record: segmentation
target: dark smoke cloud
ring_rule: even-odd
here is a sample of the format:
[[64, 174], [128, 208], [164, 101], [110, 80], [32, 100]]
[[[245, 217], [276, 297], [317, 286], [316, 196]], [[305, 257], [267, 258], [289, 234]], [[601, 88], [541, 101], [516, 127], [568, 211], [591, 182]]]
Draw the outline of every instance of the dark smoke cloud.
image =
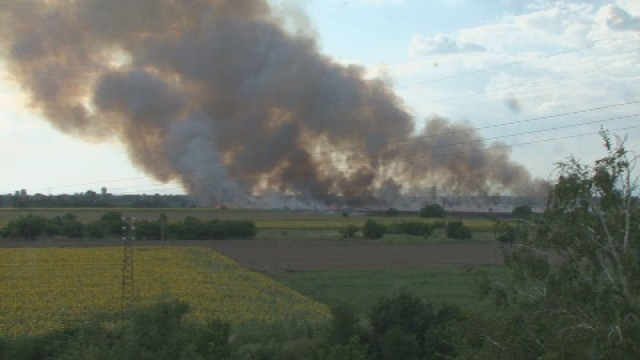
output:
[[507, 151], [497, 145], [487, 146], [469, 126], [450, 123], [442, 119], [430, 119], [421, 137], [405, 142], [415, 131], [411, 116], [383, 81], [365, 79], [363, 67], [341, 65], [319, 53], [310, 29], [291, 25], [305, 24], [304, 18], [291, 19], [262, 0], [46, 0], [4, 0], [0, 6], [0, 49], [12, 76], [30, 96], [31, 103], [59, 130], [92, 141], [118, 140], [125, 144], [133, 164], [160, 181], [179, 181], [187, 191], [208, 203], [250, 205], [252, 193], [298, 194], [320, 202], [326, 195], [379, 196], [388, 200], [403, 192], [423, 190], [435, 185], [452, 193], [483, 194], [499, 192], [530, 193], [533, 184], [525, 168], [510, 161]]

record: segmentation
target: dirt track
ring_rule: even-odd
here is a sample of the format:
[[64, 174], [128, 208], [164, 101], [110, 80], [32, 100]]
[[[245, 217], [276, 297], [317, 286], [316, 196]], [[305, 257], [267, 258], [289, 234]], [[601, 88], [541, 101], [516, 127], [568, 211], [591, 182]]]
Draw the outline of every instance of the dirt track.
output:
[[[335, 240], [282, 240], [278, 241], [252, 240], [218, 240], [216, 241], [178, 241], [174, 242], [144, 241], [137, 242], [137, 246], [152, 246], [157, 245], [207, 247], [212, 248], [229, 257], [244, 267], [254, 270], [272, 272], [332, 269], [358, 269], [392, 267], [416, 267], [428, 265], [466, 264], [470, 265], [491, 264], [503, 264], [502, 251], [497, 244], [472, 243], [468, 244], [408, 244], [404, 245], [355, 241], [350, 242]], [[83, 246], [122, 246], [120, 241], [69, 241], [65, 242], [53, 241], [38, 241], [36, 242], [24, 242], [0, 243], [0, 246], [18, 247]]]

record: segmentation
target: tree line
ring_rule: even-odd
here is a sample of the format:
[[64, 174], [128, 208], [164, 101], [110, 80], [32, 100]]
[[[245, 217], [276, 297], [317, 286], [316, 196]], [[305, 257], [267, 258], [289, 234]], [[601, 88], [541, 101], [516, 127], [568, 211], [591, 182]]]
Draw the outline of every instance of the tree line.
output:
[[124, 218], [121, 212], [106, 212], [97, 220], [83, 223], [73, 214], [69, 213], [51, 218], [47, 218], [36, 214], [29, 214], [10, 221], [0, 229], [0, 235], [6, 239], [29, 240], [35, 240], [42, 236], [72, 239], [106, 239], [121, 238], [126, 235], [129, 228], [131, 228], [131, 235], [140, 240], [157, 240], [161, 239], [178, 240], [215, 240], [245, 238], [250, 238], [256, 235], [257, 231], [255, 222], [248, 220], [220, 220], [216, 219], [206, 221], [189, 216], [180, 221], [170, 222], [162, 214], [157, 220], [138, 220], [131, 222]]

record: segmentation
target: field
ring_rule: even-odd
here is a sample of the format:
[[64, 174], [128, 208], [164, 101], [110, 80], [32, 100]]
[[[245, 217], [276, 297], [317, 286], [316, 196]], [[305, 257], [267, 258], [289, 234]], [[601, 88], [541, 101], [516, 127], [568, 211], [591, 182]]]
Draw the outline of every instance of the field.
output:
[[[81, 321], [98, 312], [119, 312], [121, 307], [122, 247], [91, 247], [87, 248], [10, 248], [0, 249], [0, 277], [2, 284], [0, 291], [0, 335], [37, 334], [60, 328], [66, 323]], [[135, 250], [135, 291], [138, 304], [165, 299], [185, 300], [190, 306], [189, 321], [199, 321], [216, 318], [238, 324], [253, 322], [266, 323], [299, 320], [315, 321], [325, 319], [328, 315], [326, 307], [260, 274], [243, 269], [230, 259], [210, 250], [198, 248], [156, 247], [142, 247]]]
[[401, 268], [385, 268], [348, 270], [342, 269], [278, 273], [273, 275], [274, 279], [290, 287], [299, 291], [313, 299], [327, 304], [348, 303], [362, 315], [368, 311], [378, 298], [401, 288], [409, 289], [425, 300], [437, 306], [444, 304], [474, 308], [480, 310], [491, 309], [493, 304], [480, 298], [477, 289], [475, 270], [481, 270], [495, 279], [503, 278], [507, 275], [505, 268], [500, 266], [482, 266], [476, 267], [455, 265], [432, 266]]
[[[340, 212], [323, 212], [271, 210], [236, 209], [186, 208], [152, 209], [117, 208], [95, 209], [55, 208], [27, 209], [0, 208], [0, 226], [4, 226], [9, 221], [30, 213], [40, 215], [48, 218], [63, 215], [67, 213], [73, 213], [80, 221], [91, 221], [99, 219], [105, 212], [116, 211], [126, 216], [142, 220], [155, 220], [164, 212], [170, 221], [182, 220], [187, 216], [193, 216], [202, 220], [219, 219], [238, 219], [255, 221], [258, 229], [336, 229], [343, 228], [348, 224], [362, 226], [368, 218], [372, 218], [383, 223], [388, 224], [397, 221], [432, 221], [414, 216], [405, 215], [399, 216], [375, 215], [368, 215], [362, 212], [352, 213], [345, 219]], [[489, 231], [493, 223], [486, 219], [470, 219], [465, 219], [465, 224], [473, 230], [478, 231]]]
[[[164, 211], [172, 222], [191, 215], [203, 219], [242, 219], [255, 220], [259, 231], [255, 239], [206, 241], [136, 241], [135, 262], [135, 286], [139, 304], [162, 299], [186, 300], [191, 306], [190, 321], [218, 318], [236, 323], [326, 319], [329, 313], [325, 305], [345, 300], [364, 314], [377, 297], [388, 294], [393, 288], [407, 286], [434, 305], [444, 303], [481, 308], [476, 296], [472, 266], [484, 268], [491, 276], [504, 277], [502, 251], [491, 235], [492, 222], [485, 219], [462, 219], [473, 230], [474, 240], [460, 241], [448, 240], [439, 229], [429, 239], [405, 235], [387, 235], [381, 240], [364, 239], [360, 236], [348, 240], [342, 239], [338, 230], [348, 223], [360, 226], [370, 217], [387, 224], [395, 221], [424, 220], [413, 216], [368, 216], [364, 214], [351, 214], [347, 219], [336, 213], [285, 211], [187, 209], [0, 209], [0, 224], [30, 212], [50, 218], [70, 211], [83, 221], [95, 220], [108, 211], [116, 211], [141, 219], [156, 219]], [[37, 241], [0, 241], [0, 334], [42, 333], [88, 317], [98, 312], [119, 312], [121, 307], [122, 255], [121, 240], [81, 241], [42, 239]]]

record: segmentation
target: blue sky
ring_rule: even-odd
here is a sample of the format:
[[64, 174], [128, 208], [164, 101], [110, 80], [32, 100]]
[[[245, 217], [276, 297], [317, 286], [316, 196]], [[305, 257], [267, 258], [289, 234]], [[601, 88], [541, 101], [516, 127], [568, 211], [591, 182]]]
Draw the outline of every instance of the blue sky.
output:
[[[466, 123], [477, 129], [487, 142], [499, 141], [512, 146], [512, 159], [523, 164], [537, 177], [547, 178], [554, 168], [554, 163], [573, 155], [588, 162], [603, 154], [599, 136], [595, 134], [601, 126], [628, 136], [628, 149], [640, 151], [640, 107], [640, 4], [637, 0], [602, 1], [516, 1], [445, 0], [431, 1], [392, 0], [337, 0], [281, 1], [277, 3], [306, 14], [307, 30], [314, 31], [321, 52], [343, 64], [355, 64], [365, 67], [369, 77], [384, 79], [404, 101], [419, 127], [431, 117], [437, 116]], [[181, 192], [176, 184], [161, 184], [138, 171], [129, 161], [125, 150], [117, 143], [92, 144], [63, 134], [54, 129], [29, 105], [29, 101], [7, 74], [0, 69], [0, 169], [0, 194], [25, 188], [30, 192], [57, 193], [96, 190], [103, 186], [120, 193]]]

